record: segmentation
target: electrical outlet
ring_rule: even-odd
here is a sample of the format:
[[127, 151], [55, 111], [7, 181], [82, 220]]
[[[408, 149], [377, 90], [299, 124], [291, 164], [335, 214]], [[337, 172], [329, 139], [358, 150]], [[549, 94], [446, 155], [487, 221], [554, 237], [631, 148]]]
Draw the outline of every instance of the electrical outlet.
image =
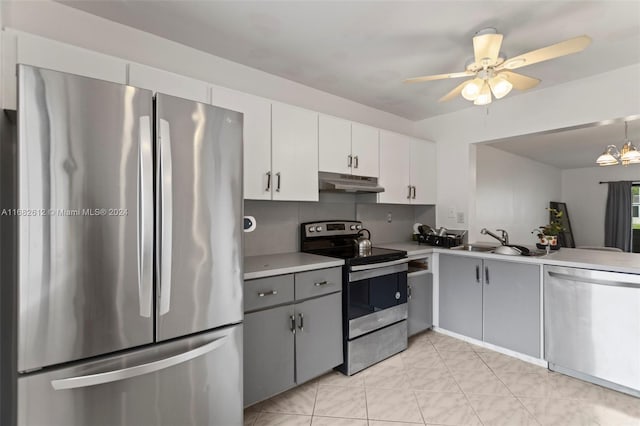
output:
[[448, 210], [448, 218], [454, 219], [456, 216], [455, 207], [449, 207]]
[[388, 212], [387, 217], [387, 221], [388, 223], [392, 223], [392, 213], [390, 212]]
[[463, 224], [465, 223], [464, 212], [458, 212], [457, 215], [457, 223], [459, 224]]

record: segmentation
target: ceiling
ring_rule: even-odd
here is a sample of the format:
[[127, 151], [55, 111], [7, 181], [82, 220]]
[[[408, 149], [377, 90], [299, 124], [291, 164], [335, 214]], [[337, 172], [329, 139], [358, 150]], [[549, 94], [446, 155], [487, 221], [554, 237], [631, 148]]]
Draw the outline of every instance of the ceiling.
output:
[[[613, 144], [620, 149], [624, 140], [624, 120], [615, 120], [611, 123], [595, 123], [591, 125], [568, 130], [561, 130], [530, 135], [526, 135], [492, 141], [486, 145], [521, 156], [562, 169], [569, 169], [591, 167], [596, 167], [595, 160], [603, 152], [607, 145]], [[628, 137], [636, 147], [640, 147], [640, 118], [628, 122]], [[640, 174], [640, 166], [634, 164], [633, 168], [638, 166]]]
[[[543, 80], [536, 90], [640, 62], [640, 1], [451, 1], [211, 1], [75, 0], [61, 2], [70, 6], [192, 47], [255, 68], [412, 120], [417, 120], [470, 107], [470, 103], [459, 97], [446, 103], [438, 103], [438, 99], [462, 81], [446, 80], [404, 85], [401, 80], [409, 77], [463, 71], [466, 60], [472, 56], [472, 37], [480, 28], [493, 27], [505, 36], [502, 49], [508, 58], [576, 36], [585, 34], [592, 37], [594, 43], [581, 53], [529, 66], [518, 71]], [[519, 96], [515, 90], [507, 96]]]

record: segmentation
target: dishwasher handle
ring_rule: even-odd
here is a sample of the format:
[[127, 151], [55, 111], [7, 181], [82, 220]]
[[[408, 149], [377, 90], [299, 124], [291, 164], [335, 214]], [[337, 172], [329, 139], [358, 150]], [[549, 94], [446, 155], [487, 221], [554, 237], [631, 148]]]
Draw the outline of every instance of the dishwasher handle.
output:
[[636, 282], [633, 282], [617, 280], [600, 279], [596, 278], [581, 276], [571, 274], [552, 271], [547, 271], [548, 275], [552, 277], [567, 280], [580, 283], [585, 283], [594, 284], [617, 287], [635, 288], [640, 289], [640, 283]]

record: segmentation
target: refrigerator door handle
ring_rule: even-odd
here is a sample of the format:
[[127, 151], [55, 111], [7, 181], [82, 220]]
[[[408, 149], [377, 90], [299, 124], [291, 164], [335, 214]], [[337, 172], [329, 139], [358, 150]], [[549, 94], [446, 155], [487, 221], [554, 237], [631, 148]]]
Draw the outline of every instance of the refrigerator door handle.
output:
[[139, 138], [138, 201], [138, 277], [139, 311], [141, 317], [151, 317], [151, 313], [153, 301], [152, 284], [152, 263], [153, 215], [152, 180], [152, 150], [151, 117], [142, 115], [139, 119]]
[[160, 255], [160, 306], [159, 311], [160, 315], [168, 313], [170, 308], [172, 253], [172, 168], [171, 151], [170, 128], [169, 122], [160, 118], [159, 135], [160, 142], [159, 144], [160, 172], [161, 196], [160, 223], [161, 228]]
[[229, 334], [186, 352], [156, 361], [132, 367], [100, 373], [88, 375], [55, 380], [50, 381], [52, 386], [55, 390], [60, 390], [81, 388], [114, 382], [148, 374], [174, 366], [204, 355], [222, 346], [228, 338]]

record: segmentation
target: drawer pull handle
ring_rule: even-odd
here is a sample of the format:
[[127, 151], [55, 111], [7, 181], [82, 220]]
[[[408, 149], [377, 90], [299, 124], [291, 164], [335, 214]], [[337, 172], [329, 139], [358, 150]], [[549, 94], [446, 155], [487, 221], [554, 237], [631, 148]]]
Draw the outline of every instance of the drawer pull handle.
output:
[[277, 290], [273, 290], [269, 292], [259, 292], [258, 295], [259, 297], [263, 297], [273, 295], [278, 295]]
[[329, 282], [325, 280], [326, 281], [317, 282], [313, 284], [317, 287], [320, 287], [325, 285], [329, 285], [333, 284]]

